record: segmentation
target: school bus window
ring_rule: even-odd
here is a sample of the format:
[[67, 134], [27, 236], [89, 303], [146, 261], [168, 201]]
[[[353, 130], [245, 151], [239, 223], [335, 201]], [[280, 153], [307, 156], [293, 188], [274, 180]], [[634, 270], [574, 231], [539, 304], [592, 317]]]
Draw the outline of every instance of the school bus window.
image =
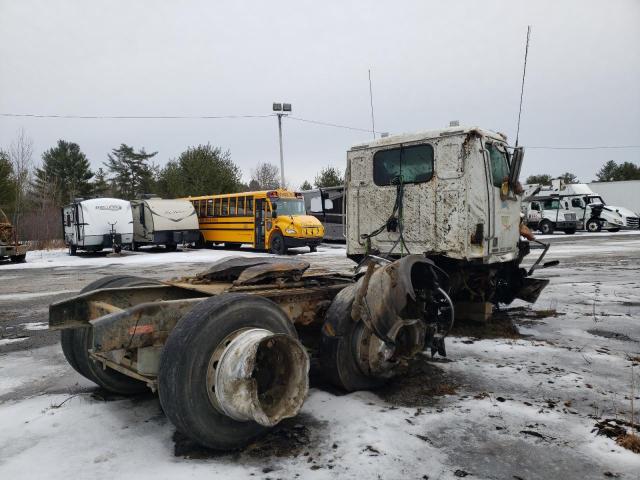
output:
[[220, 216], [220, 206], [221, 204], [220, 199], [213, 199], [214, 203], [214, 211], [213, 215], [216, 217]]
[[213, 201], [214, 200], [211, 199], [207, 200], [207, 209], [206, 214], [207, 212], [207, 217], [212, 217], [213, 215]]
[[230, 201], [229, 208], [229, 215], [231, 216], [235, 216], [236, 212], [236, 199], [237, 198], [233, 197], [228, 200]]
[[245, 201], [245, 197], [238, 197], [237, 200], [237, 215], [240, 216], [244, 216], [245, 214], [245, 207], [244, 209]]
[[253, 214], [253, 197], [249, 196], [250, 197], [246, 197], [246, 215], [248, 216], [252, 216]]
[[204, 200], [202, 200], [198, 203], [200, 203], [199, 209], [200, 213], [199, 216], [201, 217], [205, 217], [206, 215], [206, 201]]
[[227, 198], [223, 198], [222, 201], [222, 206], [221, 215], [224, 216], [228, 216], [229, 212], [229, 199]]

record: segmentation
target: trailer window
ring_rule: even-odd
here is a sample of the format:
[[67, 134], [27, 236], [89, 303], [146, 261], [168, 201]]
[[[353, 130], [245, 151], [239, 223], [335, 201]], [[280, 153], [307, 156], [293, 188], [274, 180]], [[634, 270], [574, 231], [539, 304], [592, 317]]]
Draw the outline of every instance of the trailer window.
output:
[[237, 215], [240, 216], [244, 216], [245, 214], [245, 206], [244, 208], [245, 202], [245, 197], [238, 197], [237, 200]]
[[419, 183], [428, 181], [433, 177], [434, 155], [434, 150], [430, 144], [421, 145], [382, 150], [375, 153], [373, 159], [373, 169], [374, 183], [379, 186], [391, 185], [402, 179], [402, 183]]
[[253, 197], [249, 196], [250, 197], [246, 197], [246, 215], [248, 216], [252, 216], [253, 214]]
[[221, 216], [228, 216], [229, 214], [229, 200], [228, 198], [224, 198], [223, 197], [222, 202]]
[[71, 227], [71, 217], [69, 213], [67, 213], [66, 216], [66, 225], [67, 227]]
[[499, 187], [501, 186], [503, 182], [509, 175], [509, 167], [505, 151], [501, 150], [495, 145], [487, 142], [486, 147], [489, 153], [491, 166], [492, 177], [493, 185]]

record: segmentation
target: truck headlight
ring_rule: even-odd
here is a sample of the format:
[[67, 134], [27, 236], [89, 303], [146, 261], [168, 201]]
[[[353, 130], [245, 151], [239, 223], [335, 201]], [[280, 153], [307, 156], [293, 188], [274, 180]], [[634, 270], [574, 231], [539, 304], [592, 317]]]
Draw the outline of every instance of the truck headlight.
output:
[[285, 230], [285, 231], [288, 235], [289, 234], [295, 235], [297, 232], [295, 228], [290, 227]]
[[613, 220], [616, 224], [620, 225], [623, 225], [623, 221], [619, 219], [615, 219]]

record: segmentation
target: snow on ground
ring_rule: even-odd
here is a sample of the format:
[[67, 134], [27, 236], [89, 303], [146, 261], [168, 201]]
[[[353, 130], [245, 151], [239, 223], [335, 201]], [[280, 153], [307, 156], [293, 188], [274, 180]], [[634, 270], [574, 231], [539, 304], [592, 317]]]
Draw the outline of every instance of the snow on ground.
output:
[[[74, 256], [69, 255], [68, 250], [64, 249], [44, 250], [36, 250], [27, 252], [26, 263], [17, 264], [7, 263], [0, 266], [0, 271], [18, 270], [32, 268], [103, 266], [116, 265], [145, 265], [183, 263], [209, 263], [232, 256], [255, 257], [274, 257], [271, 254], [254, 250], [248, 247], [233, 250], [220, 248], [208, 249], [185, 249], [172, 252], [165, 252], [162, 248], [152, 249], [142, 249], [136, 252], [124, 251], [119, 255], [114, 255], [108, 252], [91, 253], [81, 252]], [[320, 257], [328, 255], [344, 255], [344, 245], [330, 245], [322, 244], [315, 253], [309, 253], [308, 248], [300, 248], [290, 249], [291, 254], [304, 253], [304, 257]]]
[[[640, 457], [593, 431], [598, 418], [630, 418], [632, 359], [640, 356], [640, 239], [626, 236], [553, 244], [546, 260], [560, 259], [561, 265], [535, 273], [552, 281], [533, 309], [504, 312], [515, 320], [524, 337], [480, 339], [464, 335], [447, 339], [448, 359], [423, 360], [427, 372], [406, 383], [402, 379], [385, 390], [344, 395], [331, 389], [312, 388], [300, 416], [286, 421], [265, 439], [240, 452], [224, 454], [203, 451], [184, 442], [161, 411], [157, 397], [149, 394], [128, 399], [107, 395], [66, 365], [58, 344], [0, 355], [0, 478], [154, 478], [313, 478], [451, 479], [464, 477], [476, 479], [565, 479], [640, 478]], [[130, 254], [122, 257], [70, 257], [64, 252], [34, 252], [33, 265], [59, 267], [73, 276], [87, 266], [106, 266], [117, 260], [120, 273], [130, 263], [134, 274], [139, 266], [172, 262], [207, 263], [239, 252], [222, 250], [191, 250], [187, 252]], [[302, 255], [327, 266], [342, 262], [344, 247], [323, 246], [317, 254]], [[42, 328], [42, 322], [21, 320], [24, 330]], [[640, 367], [636, 366], [636, 409], [639, 402]], [[442, 391], [422, 390], [435, 378]], [[540, 250], [534, 250], [528, 262], [532, 262]], [[263, 255], [249, 250], [242, 255]]]

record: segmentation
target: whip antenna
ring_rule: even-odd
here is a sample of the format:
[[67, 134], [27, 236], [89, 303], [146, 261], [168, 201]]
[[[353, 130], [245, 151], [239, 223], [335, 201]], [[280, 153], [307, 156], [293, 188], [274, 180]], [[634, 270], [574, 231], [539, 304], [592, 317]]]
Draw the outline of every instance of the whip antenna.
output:
[[527, 28], [526, 46], [525, 51], [523, 72], [521, 90], [519, 109], [518, 119], [517, 126], [517, 130], [515, 146], [518, 147], [519, 133], [521, 116], [523, 99], [523, 95], [524, 87], [526, 72], [527, 61], [529, 45], [531, 28], [530, 24]]
[[371, 71], [370, 69], [368, 70], [369, 82], [370, 106], [371, 110], [371, 115], [372, 129], [373, 137], [375, 140], [376, 136], [375, 126], [374, 115], [373, 101], [372, 90]]

